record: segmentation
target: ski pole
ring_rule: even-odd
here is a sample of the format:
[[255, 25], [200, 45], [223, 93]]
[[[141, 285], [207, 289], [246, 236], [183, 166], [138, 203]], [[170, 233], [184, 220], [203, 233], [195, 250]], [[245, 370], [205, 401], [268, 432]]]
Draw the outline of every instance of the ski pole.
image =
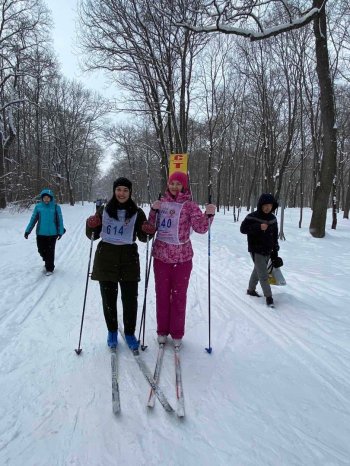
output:
[[[143, 335], [142, 340], [141, 348], [143, 351], [148, 347], [145, 344], [145, 326], [146, 316], [147, 298], [148, 286], [151, 266], [152, 260], [152, 255], [151, 253], [150, 257], [148, 261], [149, 251], [149, 235], [147, 235], [147, 242], [146, 259], [145, 278], [145, 282], [144, 297], [140, 327], [138, 339], [139, 343], [141, 340], [141, 330]], [[152, 252], [154, 238], [152, 238], [152, 242], [151, 251]]]
[[76, 355], [80, 355], [82, 348], [80, 347], [82, 334], [83, 325], [85, 310], [86, 301], [88, 285], [88, 282], [90, 274], [90, 268], [92, 252], [94, 237], [94, 232], [92, 232], [91, 239], [90, 249], [88, 267], [87, 275], [86, 280], [85, 294], [84, 295], [83, 308], [81, 321], [80, 332], [79, 340], [78, 349], [75, 349]]
[[[138, 339], [139, 343], [141, 339], [141, 330], [143, 334], [143, 339], [142, 341], [141, 348], [143, 351], [148, 347], [145, 344], [145, 326], [146, 316], [147, 296], [148, 286], [151, 266], [152, 260], [152, 253], [154, 241], [154, 237], [152, 238], [151, 251], [150, 257], [148, 261], [149, 251], [149, 235], [147, 235], [146, 263], [145, 274], [145, 284], [144, 297], [142, 313], [139, 334]], [[155, 219], [155, 225], [157, 225], [158, 215], [158, 210]], [[161, 197], [161, 193], [159, 193], [158, 199], [159, 201]]]
[[146, 259], [145, 276], [145, 283], [144, 296], [142, 312], [140, 327], [138, 340], [140, 341], [141, 339], [141, 330], [143, 335], [142, 340], [141, 348], [143, 351], [148, 347], [144, 345], [145, 340], [145, 330], [146, 308], [146, 302], [147, 296], [150, 268], [152, 256], [149, 260], [149, 235], [147, 235]]
[[[208, 353], [211, 354], [212, 350], [211, 343], [211, 279], [210, 275], [211, 269], [210, 265], [211, 247], [211, 228], [210, 217], [212, 216], [208, 216], [209, 225], [208, 230], [208, 324], [209, 340], [209, 344], [207, 348], [205, 348]], [[209, 194], [208, 201], [209, 204], [211, 204], [211, 194]]]

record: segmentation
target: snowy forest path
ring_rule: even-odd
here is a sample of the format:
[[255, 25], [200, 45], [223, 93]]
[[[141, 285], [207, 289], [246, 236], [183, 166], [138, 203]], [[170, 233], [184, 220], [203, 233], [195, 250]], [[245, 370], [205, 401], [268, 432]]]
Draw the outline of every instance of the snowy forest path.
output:
[[[181, 362], [187, 418], [182, 421], [166, 413], [157, 401], [153, 411], [146, 407], [150, 389], [122, 338], [118, 350], [118, 362], [121, 411], [117, 417], [113, 415], [111, 397], [110, 352], [106, 344], [106, 331], [98, 283], [89, 279], [80, 357], [75, 354], [79, 336], [90, 244], [85, 235], [85, 220], [94, 210], [92, 203], [81, 206], [62, 206], [67, 232], [57, 244], [56, 269], [51, 277], [44, 276], [33, 233], [27, 242], [22, 235], [30, 215], [2, 213], [0, 225], [0, 251], [5, 259], [1, 268], [0, 347], [0, 377], [2, 396], [0, 403], [0, 463], [9, 466], [24, 464], [39, 466], [87, 466], [125, 464], [136, 465], [210, 465], [227, 466], [235, 458], [237, 464], [248, 466], [292, 466], [349, 465], [350, 388], [349, 297], [347, 293], [349, 265], [343, 252], [349, 240], [348, 226], [339, 224], [336, 241], [329, 238], [333, 255], [325, 258], [325, 243], [314, 240], [309, 244], [300, 237], [304, 233], [286, 224], [289, 241], [282, 245], [287, 282], [287, 287], [274, 288], [275, 310], [267, 309], [263, 300], [249, 297], [245, 293], [252, 265], [246, 246], [246, 240], [239, 232], [239, 225], [228, 216], [217, 215], [212, 229], [211, 284], [211, 332], [213, 352], [209, 355], [205, 350], [208, 342], [207, 235], [192, 235], [195, 261], [188, 290], [186, 331], [181, 352]], [[146, 341], [147, 349], [141, 354], [149, 368], [154, 369], [157, 352], [154, 279], [152, 270], [147, 295]], [[160, 385], [171, 404], [175, 406], [175, 374], [172, 345], [168, 343], [165, 350]], [[141, 314], [144, 285], [142, 272], [139, 288], [139, 325]], [[138, 243], [142, 271], [145, 267], [146, 245]], [[337, 280], [325, 280], [330, 270]], [[303, 256], [303, 272], [297, 269]], [[118, 296], [118, 312], [121, 319], [121, 304]]]
[[[350, 371], [349, 354], [345, 351], [335, 341], [335, 347], [332, 338], [333, 353], [338, 350], [338, 360], [334, 364], [331, 358], [325, 359], [320, 353], [319, 349], [315, 350], [313, 343], [315, 339], [306, 334], [303, 339], [296, 336], [304, 334], [293, 326], [301, 324], [291, 320], [290, 315], [283, 314], [283, 302], [273, 310], [266, 307], [264, 297], [258, 299], [243, 295], [242, 291], [232, 286], [232, 278], [219, 277], [215, 275], [211, 277], [215, 291], [214, 306], [220, 306], [225, 322], [228, 321], [233, 308], [235, 313], [242, 319], [243, 316], [252, 324], [274, 341], [282, 351], [306, 366], [310, 371], [320, 382], [328, 384], [336, 396], [346, 405], [350, 397], [349, 384], [346, 375]], [[317, 332], [317, 340], [325, 339], [329, 343], [330, 324], [335, 325], [334, 334], [338, 334], [342, 329], [338, 327], [337, 322], [327, 321], [328, 327], [323, 328], [317, 324], [320, 316], [314, 313], [314, 322], [310, 313], [309, 318], [309, 333]], [[234, 352], [233, 326], [229, 324], [225, 329], [225, 334], [219, 338], [214, 335], [214, 340], [223, 340], [222, 347], [227, 351], [227, 342], [231, 340], [233, 344], [230, 348]], [[204, 282], [207, 275], [207, 268], [200, 266], [195, 270], [196, 282]], [[343, 366], [344, 372], [339, 372], [339, 363]], [[260, 304], [257, 310], [256, 302]]]

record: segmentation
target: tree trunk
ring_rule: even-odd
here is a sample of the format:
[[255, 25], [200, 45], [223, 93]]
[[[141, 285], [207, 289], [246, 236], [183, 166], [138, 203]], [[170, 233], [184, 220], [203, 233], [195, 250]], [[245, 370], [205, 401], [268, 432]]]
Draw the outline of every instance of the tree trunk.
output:
[[333, 180], [332, 191], [332, 229], [336, 229], [337, 221], [337, 188], [336, 179]]
[[346, 195], [344, 207], [344, 213], [343, 218], [348, 219], [349, 219], [350, 201], [350, 169], [349, 172], [348, 177], [349, 175], [348, 182], [346, 191]]
[[7, 203], [6, 202], [5, 181], [4, 151], [1, 139], [0, 142], [0, 209], [6, 208]]
[[[328, 203], [333, 181], [336, 171], [337, 141], [337, 132], [335, 126], [335, 116], [333, 86], [330, 73], [328, 48], [327, 45], [327, 24], [326, 19], [325, 6], [323, 6], [319, 16], [314, 21], [314, 31], [316, 42], [316, 57], [317, 63], [316, 67], [320, 88], [320, 94], [321, 114], [323, 134], [323, 155], [319, 181], [316, 188], [314, 199], [313, 212], [309, 229], [312, 236], [316, 238], [323, 238], [325, 235], [325, 229]], [[314, 0], [314, 7], [320, 8], [324, 0]]]
[[[0, 118], [0, 129], [2, 129], [2, 132], [0, 132], [0, 208], [6, 208], [7, 204], [6, 195], [6, 167], [5, 162], [8, 155], [9, 148], [16, 138], [16, 134], [13, 127], [13, 121], [11, 113], [10, 115], [11, 121], [9, 125], [9, 136], [4, 141], [3, 136], [5, 133], [5, 118]], [[9, 108], [9, 112], [13, 111]]]

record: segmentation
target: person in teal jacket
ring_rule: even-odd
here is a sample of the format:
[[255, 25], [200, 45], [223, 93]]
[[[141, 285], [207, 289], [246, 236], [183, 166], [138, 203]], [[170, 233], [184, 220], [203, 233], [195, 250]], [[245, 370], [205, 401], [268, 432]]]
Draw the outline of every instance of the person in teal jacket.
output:
[[24, 236], [26, 240], [36, 224], [37, 245], [39, 253], [45, 263], [46, 275], [51, 275], [53, 272], [55, 267], [54, 263], [56, 240], [61, 238], [65, 231], [63, 224], [63, 219], [60, 206], [56, 204], [53, 193], [50, 189], [43, 189], [40, 194], [41, 202], [36, 205], [30, 220], [25, 230]]

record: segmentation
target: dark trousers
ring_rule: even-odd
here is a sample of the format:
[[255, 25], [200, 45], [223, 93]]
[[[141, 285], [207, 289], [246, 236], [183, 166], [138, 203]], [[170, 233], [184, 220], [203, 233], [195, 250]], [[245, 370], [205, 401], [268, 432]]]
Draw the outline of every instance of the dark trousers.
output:
[[37, 245], [38, 251], [40, 255], [45, 263], [46, 271], [53, 272], [55, 267], [54, 264], [55, 253], [55, 249], [57, 238], [56, 236], [49, 236], [37, 235]]
[[[137, 314], [138, 282], [118, 282], [121, 290], [121, 297], [123, 308], [123, 317], [124, 331], [125, 335], [132, 335], [135, 333]], [[105, 320], [108, 330], [114, 332], [118, 330], [117, 302], [118, 292], [118, 283], [107, 281], [99, 281]]]

